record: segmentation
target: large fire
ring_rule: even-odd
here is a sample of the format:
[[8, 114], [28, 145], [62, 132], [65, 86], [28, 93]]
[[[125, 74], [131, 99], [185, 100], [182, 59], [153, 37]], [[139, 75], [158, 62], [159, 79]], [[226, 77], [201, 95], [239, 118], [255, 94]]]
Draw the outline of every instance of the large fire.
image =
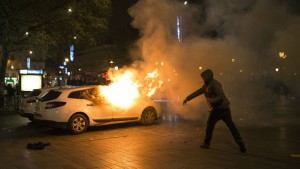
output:
[[159, 69], [155, 69], [153, 72], [149, 73], [147, 73], [147, 76], [145, 78], [146, 83], [145, 85], [147, 86], [145, 86], [147, 90], [147, 96], [149, 97], [153, 95], [156, 91], [156, 90], [162, 86], [163, 82], [162, 80], [157, 80], [159, 75], [158, 70]]
[[109, 72], [109, 77], [113, 82], [108, 86], [101, 86], [100, 91], [101, 95], [111, 104], [114, 106], [122, 108], [127, 108], [133, 105], [139, 99], [146, 97], [150, 97], [154, 94], [156, 90], [162, 86], [163, 82], [164, 81], [158, 80], [159, 73], [157, 69], [152, 72], [148, 74], [140, 81], [136, 71], [131, 69], [129, 69], [124, 71], [120, 70], [112, 72]]
[[119, 75], [119, 74], [115, 77], [110, 77], [113, 79], [113, 83], [108, 86], [105, 86], [101, 87], [100, 92], [107, 100], [108, 102], [119, 107], [127, 107], [131, 105], [133, 101], [139, 97], [140, 97], [140, 94], [138, 89], [139, 87], [138, 83], [133, 80], [133, 72], [129, 71], [127, 71], [123, 74]]

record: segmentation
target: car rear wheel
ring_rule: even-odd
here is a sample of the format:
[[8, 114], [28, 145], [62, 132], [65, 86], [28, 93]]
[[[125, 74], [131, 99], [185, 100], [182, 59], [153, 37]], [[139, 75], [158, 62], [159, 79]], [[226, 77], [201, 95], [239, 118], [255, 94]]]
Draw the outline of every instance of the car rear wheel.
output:
[[84, 133], [87, 129], [89, 125], [88, 119], [84, 115], [80, 114], [74, 114], [70, 119], [68, 123], [68, 126], [67, 126], [70, 133], [75, 134], [80, 134]]
[[157, 117], [156, 111], [155, 108], [151, 107], [148, 107], [143, 111], [141, 119], [141, 123], [145, 125], [153, 124], [155, 121]]

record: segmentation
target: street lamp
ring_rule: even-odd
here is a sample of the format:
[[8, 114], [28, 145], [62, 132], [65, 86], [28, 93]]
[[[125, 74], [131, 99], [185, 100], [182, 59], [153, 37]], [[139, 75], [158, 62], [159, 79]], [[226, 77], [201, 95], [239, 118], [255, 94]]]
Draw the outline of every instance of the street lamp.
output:
[[279, 57], [283, 59], [284, 59], [288, 56], [283, 52], [279, 52]]

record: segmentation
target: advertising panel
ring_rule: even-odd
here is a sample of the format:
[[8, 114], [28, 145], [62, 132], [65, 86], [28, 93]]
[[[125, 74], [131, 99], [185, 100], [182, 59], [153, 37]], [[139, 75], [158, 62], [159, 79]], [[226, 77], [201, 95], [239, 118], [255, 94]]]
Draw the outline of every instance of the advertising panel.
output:
[[34, 89], [41, 89], [42, 87], [42, 77], [43, 71], [41, 70], [23, 69], [19, 71], [20, 79], [20, 86], [21, 92], [25, 92], [32, 91]]

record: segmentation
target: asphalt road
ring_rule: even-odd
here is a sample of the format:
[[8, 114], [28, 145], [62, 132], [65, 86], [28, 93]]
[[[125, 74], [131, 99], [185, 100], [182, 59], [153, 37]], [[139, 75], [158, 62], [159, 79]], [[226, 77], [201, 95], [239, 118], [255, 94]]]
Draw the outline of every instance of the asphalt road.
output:
[[[300, 169], [300, 126], [299, 121], [300, 117], [297, 105], [293, 106], [278, 106], [261, 110], [261, 115], [255, 118], [251, 116], [242, 115], [234, 119], [245, 141], [247, 148], [247, 154], [240, 153], [238, 147], [235, 143], [229, 131], [222, 122], [218, 123], [215, 129], [211, 145], [211, 149], [207, 150], [199, 147], [203, 140], [205, 128], [205, 121], [198, 120], [194, 121], [189, 121], [173, 117], [171, 121], [168, 117], [154, 125], [148, 126], [143, 126], [137, 123], [97, 127], [90, 128], [86, 133], [79, 135], [70, 135], [64, 130], [53, 130], [49, 128], [35, 125], [28, 120], [12, 112], [1, 112], [0, 135], [0, 168], [7, 169], [53, 169], [84, 169], [108, 168], [167, 169], [203, 169], [249, 169]], [[38, 143], [36, 142], [51, 143], [42, 150], [30, 150], [26, 147], [28, 143]]]

